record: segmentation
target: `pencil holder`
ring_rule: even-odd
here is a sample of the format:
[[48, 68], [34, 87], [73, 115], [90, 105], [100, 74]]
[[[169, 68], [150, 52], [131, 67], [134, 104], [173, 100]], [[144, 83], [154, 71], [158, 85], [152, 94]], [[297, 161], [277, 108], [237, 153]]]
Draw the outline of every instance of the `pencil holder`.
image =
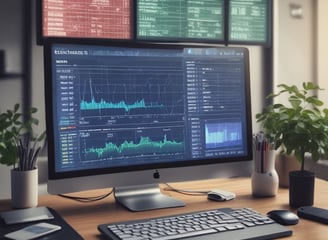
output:
[[251, 179], [252, 183], [252, 195], [255, 197], [272, 197], [276, 195], [278, 191], [279, 182], [277, 173], [275, 169], [272, 170], [265, 173], [261, 173], [253, 172], [252, 175]]
[[276, 195], [278, 191], [279, 183], [279, 178], [277, 173], [275, 169], [275, 156], [276, 154], [273, 146], [264, 142], [263, 144], [267, 146], [261, 146], [257, 145], [254, 150], [254, 169], [251, 178], [252, 191], [252, 195], [256, 197], [271, 197]]

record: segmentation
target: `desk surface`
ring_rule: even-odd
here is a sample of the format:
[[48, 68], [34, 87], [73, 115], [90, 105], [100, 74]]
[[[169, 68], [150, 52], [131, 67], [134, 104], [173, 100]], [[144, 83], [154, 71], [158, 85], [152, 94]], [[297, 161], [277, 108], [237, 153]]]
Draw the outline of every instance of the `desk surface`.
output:
[[[186, 207], [140, 212], [131, 212], [119, 205], [115, 203], [113, 195], [107, 198], [96, 202], [88, 203], [81, 203], [55, 196], [47, 195], [39, 197], [39, 206], [47, 206], [54, 209], [78, 232], [86, 239], [90, 240], [95, 239], [103, 239], [97, 229], [99, 224], [128, 220], [147, 218], [183, 213], [194, 211], [227, 207], [250, 207], [264, 214], [273, 209], [289, 209], [289, 200], [288, 189], [280, 188], [276, 197], [262, 198], [253, 198], [251, 194], [251, 183], [249, 178], [236, 178], [234, 179], [221, 179], [205, 181], [180, 183], [172, 184], [174, 187], [186, 189], [209, 190], [214, 188], [235, 192], [237, 196], [235, 200], [224, 202], [215, 202], [207, 200], [206, 196], [195, 196], [183, 195], [178, 193], [165, 191], [165, 193], [175, 197], [186, 202]], [[285, 239], [309, 239], [313, 240], [320, 239], [326, 239], [328, 234], [328, 229], [327, 225], [322, 224], [303, 219], [300, 219], [299, 224], [292, 226], [288, 226], [293, 232], [293, 236]], [[315, 187], [315, 195], [314, 206], [328, 209], [328, 182], [316, 178]], [[97, 190], [73, 194], [75, 196], [96, 196], [108, 192], [108, 189]], [[0, 210], [6, 210], [10, 208], [10, 200], [0, 201]]]

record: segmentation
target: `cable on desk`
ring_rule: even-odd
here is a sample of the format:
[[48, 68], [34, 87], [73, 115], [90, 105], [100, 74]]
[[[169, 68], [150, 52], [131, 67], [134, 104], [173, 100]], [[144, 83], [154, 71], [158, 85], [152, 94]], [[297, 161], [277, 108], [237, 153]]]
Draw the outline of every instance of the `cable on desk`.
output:
[[106, 198], [112, 194], [113, 192], [113, 188], [111, 191], [102, 195], [89, 197], [80, 197], [74, 196], [63, 194], [58, 194], [58, 196], [69, 199], [80, 202], [92, 202], [101, 200]]
[[210, 191], [193, 190], [179, 189], [174, 187], [167, 183], [165, 183], [166, 187], [163, 189], [166, 191], [172, 191], [177, 192], [181, 194], [190, 195], [207, 195]]

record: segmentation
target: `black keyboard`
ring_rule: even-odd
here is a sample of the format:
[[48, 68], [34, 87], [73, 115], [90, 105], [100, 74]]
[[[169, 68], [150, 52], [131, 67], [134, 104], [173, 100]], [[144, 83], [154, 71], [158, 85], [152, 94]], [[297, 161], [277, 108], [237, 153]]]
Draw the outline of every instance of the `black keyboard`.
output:
[[131, 221], [99, 225], [98, 230], [112, 240], [171, 240], [175, 239], [212, 240], [225, 239], [223, 240], [255, 239], [259, 240], [263, 239], [273, 239], [292, 235], [292, 231], [285, 227], [276, 223], [268, 217], [264, 216], [252, 209], [248, 208], [220, 208], [222, 209], [211, 210], [177, 215], [166, 217], [161, 217], [143, 220]]

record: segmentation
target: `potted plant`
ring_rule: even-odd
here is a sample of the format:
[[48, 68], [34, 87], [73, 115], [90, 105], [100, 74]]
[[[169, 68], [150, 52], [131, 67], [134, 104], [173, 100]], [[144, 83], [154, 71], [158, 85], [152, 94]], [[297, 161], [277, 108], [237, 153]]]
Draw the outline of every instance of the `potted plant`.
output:
[[30, 108], [26, 116], [19, 112], [20, 105], [16, 104], [13, 110], [8, 110], [5, 112], [0, 114], [0, 163], [5, 165], [12, 166], [11, 175], [11, 181], [12, 203], [13, 207], [19, 208], [24, 207], [32, 207], [37, 205], [38, 175], [38, 170], [36, 166], [36, 162], [41, 146], [38, 144], [45, 138], [45, 132], [37, 136], [34, 134], [33, 127], [38, 125], [38, 119], [34, 118], [33, 114], [37, 112], [37, 108]]
[[[297, 207], [307, 205], [313, 205], [314, 185], [314, 173], [305, 170], [305, 154], [310, 153], [313, 161], [317, 161], [321, 157], [328, 154], [328, 109], [322, 107], [323, 103], [315, 94], [316, 91], [322, 90], [319, 86], [311, 82], [302, 83], [302, 90], [294, 85], [290, 86], [283, 84], [277, 85], [281, 90], [276, 94], [270, 94], [267, 98], [274, 98], [286, 94], [288, 95], [288, 105], [277, 103], [268, 105], [261, 113], [256, 114], [257, 122], [261, 123], [264, 132], [269, 139], [275, 143], [275, 149], [279, 149], [281, 153], [289, 155], [293, 154], [300, 163], [300, 170], [289, 172], [290, 188], [290, 206]], [[294, 186], [300, 182], [301, 185]]]

